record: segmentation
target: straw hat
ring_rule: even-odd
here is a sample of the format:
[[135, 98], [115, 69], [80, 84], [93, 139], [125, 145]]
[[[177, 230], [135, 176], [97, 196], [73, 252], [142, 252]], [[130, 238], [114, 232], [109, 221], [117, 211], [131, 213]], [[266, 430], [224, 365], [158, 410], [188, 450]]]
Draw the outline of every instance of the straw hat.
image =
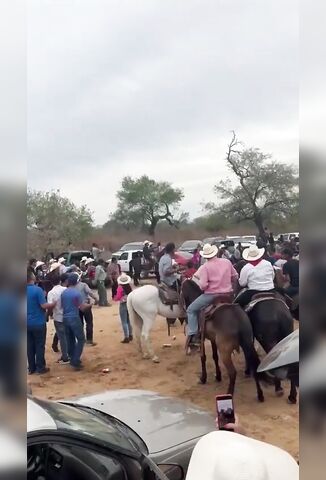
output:
[[122, 285], [126, 285], [131, 283], [131, 277], [126, 274], [122, 274], [122, 275], [118, 277], [118, 284]]
[[50, 272], [52, 272], [60, 267], [61, 264], [58, 262], [53, 262], [50, 267]]
[[265, 252], [265, 248], [259, 248], [255, 245], [251, 245], [251, 246], [247, 248], [244, 250], [242, 255], [245, 260], [248, 261], [254, 261], [259, 259], [263, 256]]
[[66, 262], [66, 258], [62, 257], [61, 256], [58, 260], [59, 263], [61, 264]]
[[200, 255], [204, 258], [209, 259], [217, 256], [218, 250], [217, 246], [216, 245], [212, 245], [207, 243], [208, 244], [205, 244], [202, 251], [200, 251]]
[[272, 445], [236, 433], [224, 431], [214, 431], [201, 438], [195, 447], [190, 462], [186, 480], [197, 480], [199, 479], [212, 480], [299, 480], [299, 468], [295, 460], [285, 451]]
[[49, 261], [49, 263], [50, 265], [54, 263], [55, 261], [56, 263], [56, 259], [55, 258], [51, 258]]
[[151, 243], [147, 240], [146, 239], [143, 243], [143, 245], [149, 244]]
[[40, 267], [40, 266], [44, 265], [44, 262], [42, 261], [37, 261], [35, 267], [36, 268]]
[[90, 257], [85, 260], [85, 265], [87, 265], [94, 262], [94, 259]]
[[81, 260], [81, 264], [82, 262], [86, 262], [86, 261], [88, 257], [87, 256], [83, 256]]

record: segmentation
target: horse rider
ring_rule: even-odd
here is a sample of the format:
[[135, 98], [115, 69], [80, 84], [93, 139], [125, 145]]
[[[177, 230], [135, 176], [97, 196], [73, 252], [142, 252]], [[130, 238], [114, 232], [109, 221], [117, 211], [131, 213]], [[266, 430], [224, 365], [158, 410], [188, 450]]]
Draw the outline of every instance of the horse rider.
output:
[[242, 269], [240, 273], [239, 283], [241, 287], [247, 287], [248, 289], [240, 293], [234, 301], [243, 307], [247, 305], [251, 300], [254, 294], [261, 292], [275, 292], [274, 280], [275, 272], [271, 263], [267, 260], [263, 258], [265, 251], [264, 247], [260, 248], [254, 245], [252, 245], [243, 251], [243, 258], [248, 262]]
[[159, 265], [159, 271], [160, 281], [168, 286], [173, 289], [177, 291], [179, 286], [179, 276], [177, 272], [178, 266], [173, 259], [176, 247], [174, 243], [171, 242], [166, 245], [164, 255], [160, 258]]
[[188, 328], [189, 346], [193, 345], [197, 345], [200, 340], [198, 335], [199, 315], [202, 309], [214, 303], [219, 295], [233, 295], [233, 288], [238, 278], [238, 274], [229, 260], [224, 258], [217, 258], [218, 250], [216, 245], [205, 244], [202, 251], [200, 253], [203, 258], [207, 260], [198, 270], [195, 276], [199, 281], [199, 285], [203, 293], [193, 302], [189, 306], [187, 310], [188, 322]]
[[283, 292], [292, 298], [299, 293], [299, 260], [293, 258], [294, 255], [292, 250], [289, 248], [285, 248], [282, 252], [282, 257], [286, 262], [283, 266], [283, 274], [285, 277], [286, 283], [289, 285], [283, 289]]

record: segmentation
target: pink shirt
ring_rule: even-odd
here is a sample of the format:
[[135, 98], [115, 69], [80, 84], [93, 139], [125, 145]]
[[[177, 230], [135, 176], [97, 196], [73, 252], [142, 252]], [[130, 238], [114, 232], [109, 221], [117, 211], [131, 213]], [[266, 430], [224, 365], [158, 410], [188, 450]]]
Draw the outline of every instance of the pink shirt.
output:
[[238, 274], [229, 260], [221, 258], [215, 258], [208, 261], [203, 265], [199, 269], [196, 274], [196, 277], [198, 277], [200, 286], [204, 293], [210, 294], [229, 293], [233, 291], [232, 280], [238, 279]]
[[127, 300], [127, 296], [126, 296], [123, 288], [120, 284], [117, 289], [117, 292], [114, 298], [115, 301], [119, 301], [123, 303], [125, 303]]

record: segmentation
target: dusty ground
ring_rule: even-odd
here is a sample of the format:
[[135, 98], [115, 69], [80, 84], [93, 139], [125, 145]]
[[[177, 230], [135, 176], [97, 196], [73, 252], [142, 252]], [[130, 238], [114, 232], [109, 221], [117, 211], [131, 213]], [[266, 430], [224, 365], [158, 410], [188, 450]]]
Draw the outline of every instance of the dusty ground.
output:
[[[117, 304], [110, 307], [93, 307], [94, 317], [94, 339], [97, 343], [95, 347], [86, 346], [83, 355], [84, 370], [80, 372], [73, 372], [69, 365], [58, 365], [54, 363], [60, 355], [51, 351], [51, 345], [54, 329], [52, 321], [48, 324], [48, 336], [46, 358], [51, 371], [46, 375], [28, 377], [34, 395], [50, 399], [58, 399], [75, 395], [90, 394], [108, 389], [131, 388], [138, 388], [150, 390], [177, 397], [192, 402], [215, 414], [215, 395], [225, 393], [227, 389], [227, 376], [222, 365], [223, 382], [219, 384], [215, 382], [213, 365], [210, 359], [208, 365], [209, 376], [207, 385], [198, 385], [198, 376], [200, 369], [200, 359], [196, 357], [186, 357], [184, 353], [184, 337], [183, 328], [179, 324], [171, 331], [176, 337], [175, 341], [167, 336], [167, 327], [164, 319], [158, 317], [152, 336], [153, 345], [160, 357], [161, 363], [157, 364], [141, 359], [135, 344], [120, 344], [122, 335]], [[256, 438], [278, 445], [297, 457], [299, 449], [298, 444], [298, 407], [286, 403], [289, 387], [288, 383], [284, 385], [286, 396], [276, 399], [272, 386], [265, 390], [265, 403], [261, 404], [256, 401], [254, 380], [244, 378], [244, 364], [242, 356], [236, 355], [235, 361], [238, 371], [235, 398], [235, 408], [248, 434]], [[173, 343], [171, 348], [162, 348], [164, 343]], [[102, 373], [102, 368], [110, 368], [110, 373]]]

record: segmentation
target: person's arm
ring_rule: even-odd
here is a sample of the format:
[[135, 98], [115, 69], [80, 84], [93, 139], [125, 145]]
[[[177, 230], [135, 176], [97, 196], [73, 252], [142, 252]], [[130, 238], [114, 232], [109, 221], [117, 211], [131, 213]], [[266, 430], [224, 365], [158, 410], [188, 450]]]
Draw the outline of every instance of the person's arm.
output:
[[241, 271], [240, 274], [239, 281], [239, 285], [242, 287], [246, 287], [248, 284], [248, 280], [249, 268], [248, 270], [247, 266], [244, 266]]
[[98, 281], [99, 271], [100, 270], [97, 266], [95, 269], [94, 281], [96, 282]]
[[97, 296], [93, 293], [89, 286], [85, 283], [85, 287], [84, 287], [86, 295], [87, 295], [97, 302], [98, 300]]
[[196, 276], [199, 280], [199, 284], [202, 291], [204, 291], [207, 289], [208, 285], [208, 273], [206, 268], [202, 267], [197, 271]]
[[82, 301], [82, 297], [80, 293], [78, 293], [78, 296], [75, 301], [76, 302], [76, 306], [83, 312], [84, 311], [91, 308], [92, 306], [91, 304], [83, 303]]
[[43, 310], [51, 309], [55, 307], [56, 303], [54, 300], [52, 303], [46, 301], [45, 295], [43, 290], [40, 288], [38, 292], [38, 298], [39, 304]]
[[173, 275], [174, 274], [176, 270], [174, 266], [172, 264], [172, 259], [171, 261], [171, 265], [170, 263], [164, 262], [162, 270], [164, 275], [169, 276]]
[[[246, 436], [246, 433], [243, 427], [240, 423], [239, 420], [239, 418], [236, 414], [235, 417], [235, 423], [229, 423], [224, 426], [225, 429], [242, 435]], [[218, 431], [219, 429], [218, 420], [216, 417], [216, 427]]]

